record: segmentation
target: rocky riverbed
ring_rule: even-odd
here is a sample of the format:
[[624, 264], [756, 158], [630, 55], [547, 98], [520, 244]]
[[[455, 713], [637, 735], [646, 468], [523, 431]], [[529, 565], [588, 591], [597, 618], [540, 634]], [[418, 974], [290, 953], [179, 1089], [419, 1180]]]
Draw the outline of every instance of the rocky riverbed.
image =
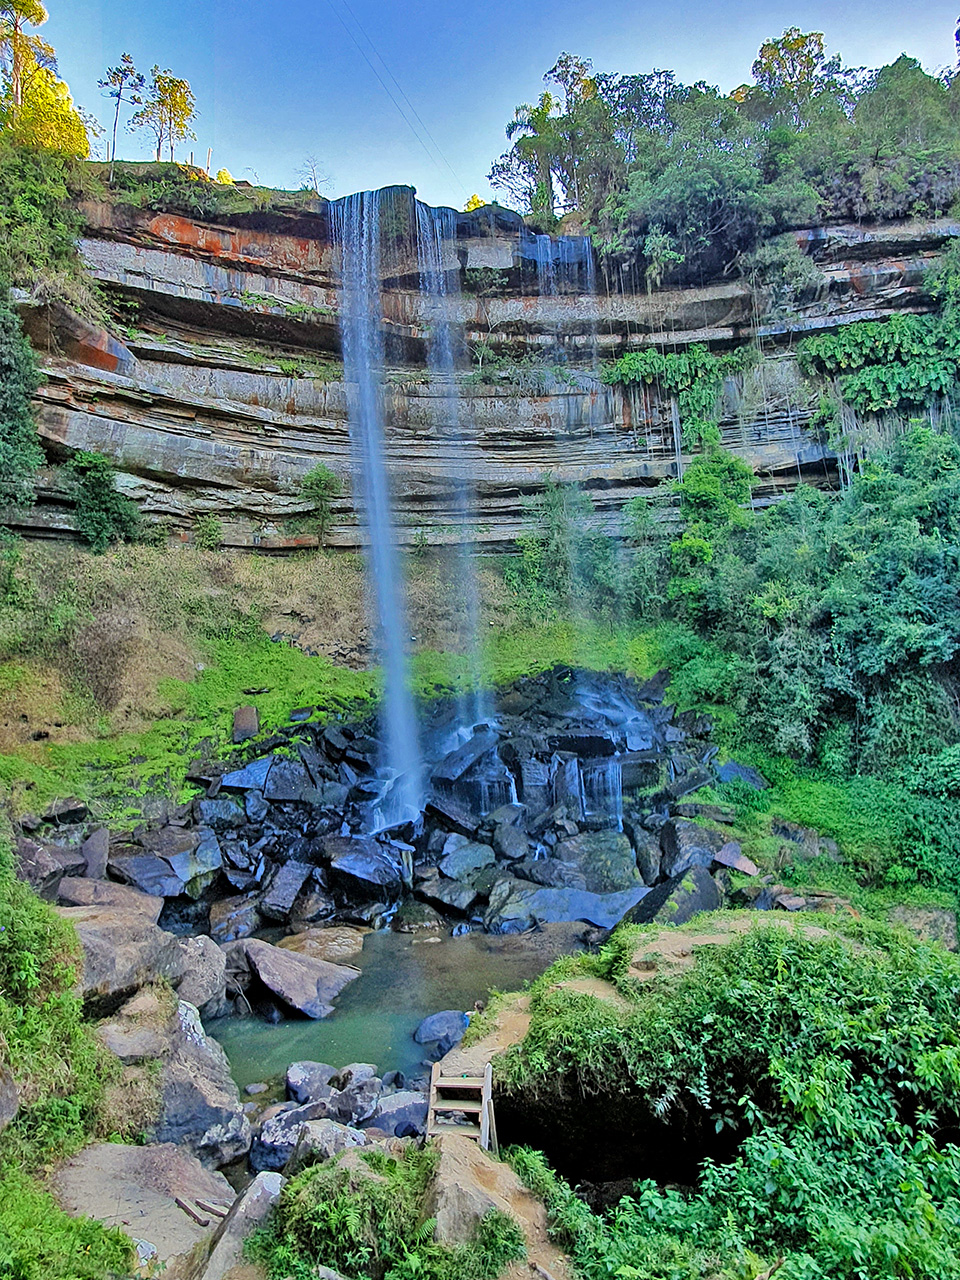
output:
[[[17, 842], [18, 873], [73, 923], [83, 948], [82, 996], [104, 1046], [120, 1060], [125, 1097], [158, 1095], [147, 1136], [152, 1160], [93, 1147], [64, 1170], [61, 1200], [82, 1205], [89, 1182], [144, 1183], [146, 1199], [192, 1182], [179, 1167], [187, 1159], [198, 1189], [190, 1213], [208, 1223], [253, 1174], [256, 1204], [270, 1191], [265, 1179], [318, 1154], [423, 1134], [429, 1065], [457, 1045], [473, 1008], [491, 986], [516, 989], [562, 953], [594, 944], [622, 919], [676, 924], [723, 904], [732, 868], [746, 875], [739, 902], [792, 910], [819, 905], [763, 878], [730, 835], [733, 810], [695, 799], [704, 786], [734, 779], [754, 789], [767, 786], [762, 776], [734, 761], [719, 762], [710, 719], [666, 703], [667, 672], [645, 682], [560, 668], [500, 690], [487, 720], [464, 730], [454, 703], [435, 703], [424, 718], [425, 800], [420, 814], [391, 819], [392, 779], [381, 767], [376, 723], [319, 723], [305, 707], [275, 733], [262, 735], [253, 707], [236, 711], [233, 756], [192, 761], [186, 773], [199, 792], [188, 804], [151, 796], [139, 824], [111, 832], [92, 824], [85, 805], [70, 798], [23, 822]], [[815, 833], [783, 823], [776, 831], [801, 857], [836, 851]], [[122, 1223], [136, 1236], [136, 1202]]]

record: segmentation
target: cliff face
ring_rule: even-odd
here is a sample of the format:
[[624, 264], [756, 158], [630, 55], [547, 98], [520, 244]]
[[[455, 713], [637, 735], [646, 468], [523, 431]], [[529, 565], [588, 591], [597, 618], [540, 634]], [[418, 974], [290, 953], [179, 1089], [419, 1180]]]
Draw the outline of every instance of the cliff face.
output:
[[[495, 281], [484, 293], [462, 292], [457, 304], [468, 342], [527, 357], [522, 378], [486, 385], [468, 375], [460, 388], [477, 437], [473, 448], [451, 416], [449, 390], [428, 379], [422, 367], [428, 312], [416, 286], [416, 262], [400, 263], [384, 294], [384, 322], [392, 368], [388, 376], [388, 462], [407, 539], [449, 541], [465, 535], [493, 545], [514, 539], [523, 523], [525, 497], [539, 489], [544, 473], [579, 482], [593, 497], [601, 520], [611, 523], [625, 500], [675, 474], [683, 461], [669, 407], [650, 394], [605, 387], [586, 372], [587, 362], [651, 344], [725, 346], [757, 336], [766, 354], [757, 371], [725, 389], [723, 440], [759, 473], [761, 499], [804, 478], [829, 482], [834, 459], [808, 429], [812, 409], [789, 348], [795, 335], [926, 306], [920, 286], [944, 242], [960, 233], [954, 222], [909, 223], [868, 232], [851, 226], [798, 234], [798, 242], [816, 261], [821, 277], [783, 318], [758, 320], [753, 297], [741, 281], [645, 294], [585, 293], [576, 270], [560, 281], [553, 296], [537, 296], [518, 222], [507, 213], [460, 217], [456, 252], [466, 277]], [[37, 396], [39, 427], [53, 462], [81, 449], [98, 449], [116, 461], [121, 488], [139, 501], [147, 518], [168, 519], [173, 534], [186, 538], [197, 515], [213, 512], [221, 519], [226, 545], [281, 550], [315, 542], [297, 529], [299, 479], [320, 460], [349, 481], [352, 467], [339, 348], [335, 259], [326, 213], [243, 215], [221, 225], [103, 205], [88, 205], [81, 251], [94, 277], [120, 302], [136, 327], [110, 336], [56, 307], [24, 310], [25, 325], [42, 356], [47, 379]], [[70, 532], [71, 507], [51, 468], [25, 531], [43, 535]], [[479, 508], [476, 525], [460, 529], [455, 480], [466, 472], [474, 478]], [[343, 497], [330, 543], [356, 547], [362, 534], [349, 497]]]

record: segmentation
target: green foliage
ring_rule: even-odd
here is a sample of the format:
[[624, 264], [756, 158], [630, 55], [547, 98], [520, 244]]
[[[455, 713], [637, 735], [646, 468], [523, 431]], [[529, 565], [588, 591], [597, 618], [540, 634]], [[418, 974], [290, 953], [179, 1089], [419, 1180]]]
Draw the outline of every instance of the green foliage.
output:
[[68, 159], [52, 151], [14, 146], [0, 136], [0, 286], [11, 285], [42, 293], [66, 293], [76, 301], [80, 290], [80, 265], [75, 246], [81, 230], [81, 221], [70, 200], [70, 188], [74, 181], [73, 167]]
[[193, 531], [194, 544], [201, 550], [216, 551], [221, 549], [223, 542], [223, 533], [222, 524], [218, 517], [212, 514], [197, 516], [194, 522]]
[[19, 1172], [8, 1171], [0, 1176], [0, 1275], [6, 1280], [100, 1280], [129, 1273], [132, 1249], [130, 1240], [117, 1229], [108, 1229], [92, 1219], [69, 1217], [58, 1205], [51, 1194]]
[[493, 1210], [480, 1221], [474, 1241], [469, 1246], [452, 1248], [433, 1242], [434, 1221], [425, 1217], [425, 1201], [436, 1167], [438, 1152], [430, 1146], [422, 1150], [410, 1147], [397, 1155], [376, 1152], [359, 1155], [359, 1169], [341, 1158], [305, 1169], [285, 1186], [272, 1223], [248, 1243], [247, 1254], [266, 1266], [269, 1280], [308, 1280], [319, 1263], [349, 1277], [397, 1280], [494, 1280], [509, 1263], [525, 1255], [524, 1237], [518, 1225], [505, 1214]]
[[[906, 941], [877, 926], [848, 927], [851, 935], [808, 938], [797, 928], [758, 925], [740, 940], [698, 951], [693, 970], [678, 980], [643, 985], [629, 1005], [613, 1006], [556, 985], [549, 972], [533, 989], [531, 1032], [500, 1069], [503, 1083], [548, 1107], [551, 1097], [601, 1092], [676, 1128], [676, 1142], [695, 1141], [695, 1133], [735, 1132], [737, 1155], [726, 1164], [704, 1161], [697, 1186], [684, 1190], [643, 1182], [602, 1219], [590, 1213], [533, 1152], [512, 1153], [513, 1164], [536, 1193], [545, 1197], [555, 1233], [586, 1280], [610, 1276], [742, 1279], [770, 1272], [797, 1280], [825, 1276], [864, 1280], [960, 1276], [960, 1232], [957, 1195], [960, 1151], [940, 1136], [955, 1127], [960, 1109], [957, 1032], [951, 1004], [960, 993], [960, 961], [940, 948]], [[638, 939], [627, 934], [620, 951], [625, 954]]]
[[33, 481], [35, 473], [44, 460], [38, 439], [30, 401], [41, 380], [32, 350], [22, 331], [18, 317], [5, 301], [0, 286], [0, 509], [14, 505], [28, 505], [34, 497]]
[[676, 397], [685, 448], [691, 449], [701, 442], [719, 443], [718, 404], [724, 380], [742, 373], [752, 357], [746, 347], [718, 355], [701, 345], [696, 344], [682, 351], [667, 352], [651, 347], [628, 353], [606, 368], [602, 375], [605, 382], [625, 386], [642, 383], [657, 387], [662, 397]]
[[342, 493], [342, 484], [338, 476], [323, 463], [318, 463], [302, 477], [299, 483], [299, 491], [301, 498], [308, 502], [312, 508], [311, 521], [315, 527], [320, 545], [324, 547], [333, 516], [333, 502]]
[[548, 475], [545, 479], [543, 493], [529, 504], [534, 523], [533, 529], [518, 539], [519, 557], [505, 565], [505, 579], [525, 612], [532, 615], [551, 616], [564, 609], [580, 607], [610, 618], [619, 611], [623, 588], [616, 549], [612, 540], [592, 527], [593, 506], [590, 498], [575, 486], [561, 484]]
[[103, 553], [112, 543], [135, 540], [140, 527], [140, 516], [135, 503], [117, 490], [115, 469], [109, 459], [100, 453], [81, 451], [72, 458], [68, 466], [74, 482], [75, 494], [75, 519], [77, 530], [95, 552]]

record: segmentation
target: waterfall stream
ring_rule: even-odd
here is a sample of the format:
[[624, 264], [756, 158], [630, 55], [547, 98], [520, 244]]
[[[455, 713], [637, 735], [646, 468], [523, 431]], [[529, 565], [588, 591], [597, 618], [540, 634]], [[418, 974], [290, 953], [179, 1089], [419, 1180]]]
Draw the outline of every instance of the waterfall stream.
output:
[[341, 327], [351, 435], [358, 481], [357, 502], [368, 530], [369, 578], [375, 598], [384, 672], [384, 767], [391, 781], [378, 808], [380, 825], [390, 826], [418, 815], [423, 806], [422, 775], [415, 709], [409, 688], [405, 596], [399, 562], [392, 500], [384, 454], [385, 422], [383, 392], [384, 347], [381, 290], [382, 269], [381, 212], [384, 201], [392, 218], [397, 192], [393, 189], [358, 193], [336, 201], [331, 207], [333, 234], [341, 256]]

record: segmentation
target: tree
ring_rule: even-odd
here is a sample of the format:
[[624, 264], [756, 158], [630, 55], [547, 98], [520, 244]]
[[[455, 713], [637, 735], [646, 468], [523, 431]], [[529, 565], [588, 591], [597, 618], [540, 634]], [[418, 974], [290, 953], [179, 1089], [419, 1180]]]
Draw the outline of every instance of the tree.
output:
[[98, 82], [99, 87], [107, 91], [107, 96], [115, 99], [116, 104], [111, 143], [109, 181], [113, 180], [118, 122], [122, 103], [138, 106], [142, 105], [142, 94], [145, 87], [145, 80], [143, 75], [137, 71], [132, 58], [128, 53], [123, 53], [117, 67], [108, 68], [106, 77]]
[[330, 179], [318, 157], [312, 154], [305, 157], [297, 172], [297, 176], [306, 184], [307, 188], [319, 195], [322, 188], [329, 185]]
[[554, 164], [559, 151], [559, 139], [555, 109], [558, 103], [551, 93], [544, 92], [536, 104], [522, 104], [516, 108], [513, 119], [505, 126], [508, 139], [516, 139], [513, 146], [494, 163], [488, 176], [491, 185], [508, 191], [532, 213], [550, 218], [555, 216], [556, 197], [554, 185]]
[[39, 0], [0, 0], [0, 51], [8, 77], [13, 107], [18, 110], [23, 103], [24, 75], [31, 62], [50, 67], [53, 62], [53, 50], [40, 37], [28, 35], [25, 30], [26, 26], [38, 27], [47, 21], [48, 14]]
[[169, 69], [162, 71], [156, 64], [151, 70], [151, 80], [140, 110], [132, 116], [129, 127], [134, 130], [145, 129], [156, 138], [156, 160], [160, 161], [164, 145], [169, 146], [170, 162], [174, 161], [176, 147], [188, 138], [196, 139], [189, 125], [196, 117], [195, 98], [188, 81], [174, 76]]
[[312, 510], [312, 523], [316, 526], [319, 543], [323, 547], [333, 517], [332, 502], [340, 495], [342, 486], [339, 478], [325, 464], [319, 463], [303, 476], [299, 484], [300, 493], [303, 499], [310, 503]]
[[74, 481], [77, 530], [96, 553], [103, 553], [111, 543], [134, 540], [140, 528], [139, 512], [135, 503], [117, 490], [115, 468], [107, 457], [97, 452], [81, 451], [66, 465]]

